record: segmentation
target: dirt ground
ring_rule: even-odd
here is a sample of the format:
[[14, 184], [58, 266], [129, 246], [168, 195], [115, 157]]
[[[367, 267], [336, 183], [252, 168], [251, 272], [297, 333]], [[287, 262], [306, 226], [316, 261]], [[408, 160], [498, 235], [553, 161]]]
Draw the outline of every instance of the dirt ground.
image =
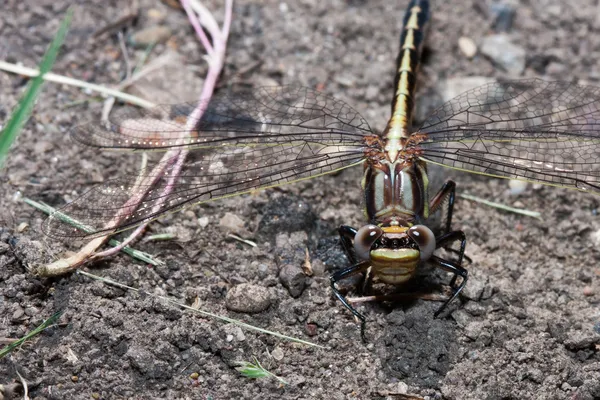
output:
[[[327, 350], [300, 345], [189, 313], [144, 294], [118, 289], [76, 274], [52, 280], [32, 276], [26, 268], [54, 260], [79, 244], [52, 240], [39, 231], [44, 216], [19, 200], [24, 196], [59, 206], [106, 179], [136, 172], [140, 155], [89, 150], [69, 139], [68, 131], [77, 124], [99, 118], [102, 103], [90, 93], [71, 87], [49, 83], [45, 87], [32, 116], [0, 176], [0, 338], [19, 338], [58, 310], [65, 310], [59, 324], [0, 361], [0, 385], [16, 381], [18, 371], [28, 383], [31, 398], [48, 399], [402, 399], [405, 393], [430, 399], [600, 399], [600, 221], [598, 196], [555, 188], [530, 186], [519, 196], [509, 194], [507, 181], [453, 173], [460, 192], [542, 212], [542, 220], [516, 215], [465, 200], [456, 201], [454, 226], [467, 232], [471, 280], [465, 295], [437, 320], [432, 317], [439, 303], [421, 300], [392, 303], [367, 303], [359, 308], [367, 317], [367, 345], [361, 343], [357, 324], [331, 293], [328, 274], [348, 264], [337, 242], [336, 229], [340, 224], [362, 225], [360, 168], [289, 186], [207, 204], [165, 217], [151, 226], [151, 233], [175, 232], [177, 241], [139, 242], [134, 246], [164, 260], [166, 266], [150, 267], [123, 255], [86, 267], [89, 272], [191, 305], [197, 298], [201, 309], [326, 346]], [[350, 103], [376, 129], [383, 129], [388, 115], [400, 29], [407, 0], [253, 1], [236, 1], [222, 85], [300, 84], [320, 89]], [[600, 84], [600, 7], [596, 0], [505, 1], [516, 11], [507, 38], [525, 51], [525, 71], [509, 75], [487, 56], [466, 57], [458, 46], [460, 36], [471, 38], [478, 44], [494, 31], [491, 0], [433, 1], [416, 114], [421, 117], [439, 102], [448, 81], [472, 76], [559, 79], [588, 84]], [[130, 1], [77, 1], [72, 28], [53, 72], [105, 85], [115, 85], [124, 78], [125, 64], [116, 34], [94, 37], [94, 32], [127, 14]], [[178, 55], [178, 63], [138, 87], [158, 103], [194, 100], [206, 70], [200, 47], [183, 13], [157, 0], [139, 0], [139, 19], [126, 32], [127, 37], [160, 23], [170, 29], [167, 41], [152, 48], [148, 62], [170, 51]], [[0, 16], [0, 59], [36, 66], [71, 1], [24, 1], [8, 0]], [[5, 119], [28, 80], [0, 71], [0, 118]], [[229, 311], [227, 294], [252, 305], [248, 295], [265, 287], [267, 310], [252, 314]], [[271, 372], [289, 382], [284, 386], [274, 379], [252, 380], [235, 370], [238, 361], [251, 361], [254, 355]], [[307, 248], [315, 275], [299, 278], [290, 291], [280, 283], [280, 271], [293, 272], [303, 265]], [[227, 237], [232, 214], [244, 222], [236, 233], [259, 244], [253, 248]], [[133, 63], [146, 51], [126, 40], [129, 55]], [[220, 1], [209, 1], [206, 5], [221, 18]], [[433, 274], [432, 282], [448, 282], [443, 274]], [[247, 291], [230, 291], [243, 283], [251, 286]]]

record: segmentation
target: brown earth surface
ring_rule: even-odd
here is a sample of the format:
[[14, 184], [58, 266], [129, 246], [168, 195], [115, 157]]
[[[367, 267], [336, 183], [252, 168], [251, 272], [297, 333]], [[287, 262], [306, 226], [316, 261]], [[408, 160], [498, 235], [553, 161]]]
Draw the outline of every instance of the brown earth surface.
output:
[[[439, 303], [421, 300], [360, 305], [368, 320], [366, 345], [361, 342], [357, 325], [331, 293], [328, 274], [347, 263], [336, 239], [339, 224], [363, 225], [359, 168], [293, 185], [206, 204], [164, 218], [152, 224], [149, 233], [175, 233], [177, 240], [158, 242], [140, 241], [134, 246], [165, 261], [165, 266], [150, 267], [123, 255], [85, 267], [86, 271], [190, 305], [197, 300], [201, 309], [325, 346], [328, 350], [301, 345], [190, 313], [145, 294], [112, 287], [77, 274], [55, 279], [35, 278], [27, 269], [75, 250], [80, 243], [50, 239], [39, 232], [43, 215], [20, 201], [23, 196], [60, 206], [107, 179], [135, 173], [141, 156], [86, 149], [69, 138], [69, 130], [82, 122], [99, 119], [102, 103], [93, 93], [48, 82], [0, 177], [0, 339], [21, 337], [58, 310], [65, 311], [58, 324], [0, 361], [0, 384], [11, 384], [21, 375], [28, 383], [32, 399], [155, 399], [402, 399], [408, 393], [431, 399], [600, 399], [600, 238], [599, 196], [561, 189], [529, 186], [523, 194], [510, 196], [507, 181], [456, 173], [458, 191], [543, 213], [541, 221], [460, 199], [456, 203], [454, 226], [467, 232], [470, 279], [467, 293], [439, 318], [432, 318]], [[298, 84], [322, 90], [351, 104], [379, 131], [387, 119], [405, 0], [257, 1], [236, 1], [222, 85]], [[494, 31], [491, 0], [433, 1], [417, 107], [421, 119], [444, 95], [445, 82], [472, 76], [557, 79], [596, 85], [600, 79], [600, 7], [596, 0], [507, 2], [517, 11], [507, 37], [526, 52], [524, 73], [509, 76], [482, 54], [469, 59], [458, 48], [459, 37], [465, 36], [479, 43]], [[157, 103], [194, 100], [206, 71], [201, 48], [183, 13], [156, 0], [140, 0], [138, 21], [126, 29], [126, 37], [158, 24], [169, 27], [168, 40], [152, 48], [148, 62], [170, 51], [178, 55], [176, 62], [136, 88]], [[116, 34], [94, 37], [94, 32], [127, 14], [130, 1], [78, 1], [71, 29], [53, 72], [104, 85], [115, 85], [124, 78], [125, 64]], [[38, 63], [71, 1], [7, 1], [0, 16], [0, 59], [33, 67]], [[0, 119], [5, 120], [28, 81], [21, 76], [0, 72]], [[269, 378], [254, 380], [241, 376], [234, 366], [255, 357], [288, 385]], [[288, 291], [278, 278], [303, 266], [307, 249], [315, 273]], [[227, 237], [232, 213], [244, 223], [235, 233], [259, 244], [253, 248]], [[259, 312], [251, 314], [229, 311], [228, 304], [256, 303]], [[135, 63], [146, 51], [126, 40], [130, 60]], [[221, 18], [221, 2], [211, 1], [205, 5]], [[444, 274], [433, 274], [431, 282], [448, 282]]]

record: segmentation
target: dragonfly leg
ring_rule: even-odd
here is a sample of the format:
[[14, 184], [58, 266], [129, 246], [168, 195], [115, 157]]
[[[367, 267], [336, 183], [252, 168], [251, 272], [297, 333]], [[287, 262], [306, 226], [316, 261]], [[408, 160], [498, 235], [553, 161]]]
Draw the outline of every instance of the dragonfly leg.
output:
[[444, 203], [447, 199], [448, 205], [446, 222], [445, 231], [446, 233], [451, 232], [451, 226], [455, 196], [456, 185], [454, 181], [449, 180], [444, 183], [442, 187], [430, 202], [429, 208], [432, 214], [439, 210], [439, 209]]
[[356, 264], [357, 261], [353, 246], [352, 241], [355, 237], [358, 229], [345, 225], [339, 227], [338, 231], [340, 238], [341, 243], [345, 253], [351, 264]]
[[330, 276], [330, 281], [332, 290], [335, 295], [350, 312], [361, 321], [361, 338], [366, 344], [365, 332], [366, 318], [361, 314], [349, 303], [344, 295], [337, 289], [336, 284], [338, 281], [353, 275], [366, 271], [370, 267], [369, 261], [361, 261], [363, 262], [356, 263], [351, 266], [338, 271]]
[[[458, 255], [459, 259], [458, 264], [462, 266], [463, 259], [467, 260], [468, 264], [472, 263], [472, 259], [468, 256], [464, 254], [466, 243], [466, 238], [464, 232], [460, 231], [452, 231], [441, 235], [436, 238], [436, 248], [444, 248], [445, 250]], [[461, 248], [458, 250], [452, 248], [447, 245], [457, 240], [461, 242]]]
[[[453, 273], [454, 275], [450, 283], [451, 288], [454, 291], [452, 295], [449, 299], [445, 301], [443, 305], [435, 312], [434, 316], [437, 317], [440, 313], [444, 311], [449, 304], [459, 295], [464, 288], [467, 282], [468, 278], [468, 271], [457, 263], [450, 261], [444, 260], [436, 256], [432, 256], [429, 260], [431, 264], [446, 271]], [[462, 280], [459, 285], [456, 285], [456, 281], [459, 276], [463, 279]]]
[[[457, 264], [462, 267], [462, 262], [465, 257], [464, 253], [466, 245], [466, 237], [463, 231], [452, 231], [447, 233], [443, 234], [436, 238], [436, 248], [443, 248], [458, 254], [458, 259]], [[452, 243], [456, 241], [460, 241], [460, 249], [456, 250], [445, 247]]]

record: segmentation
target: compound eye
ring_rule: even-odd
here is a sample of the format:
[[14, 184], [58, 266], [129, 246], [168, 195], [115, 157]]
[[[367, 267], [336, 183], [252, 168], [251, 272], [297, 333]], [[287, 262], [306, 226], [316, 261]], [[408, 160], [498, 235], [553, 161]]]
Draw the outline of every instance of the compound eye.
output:
[[369, 254], [372, 247], [375, 243], [383, 234], [383, 230], [379, 227], [375, 225], [367, 225], [362, 227], [357, 231], [354, 242], [354, 247], [356, 255], [360, 260], [369, 260]]
[[436, 247], [435, 235], [433, 233], [427, 226], [423, 225], [414, 225], [407, 231], [407, 235], [418, 245], [420, 253], [420, 257], [422, 261], [429, 259], [432, 255]]

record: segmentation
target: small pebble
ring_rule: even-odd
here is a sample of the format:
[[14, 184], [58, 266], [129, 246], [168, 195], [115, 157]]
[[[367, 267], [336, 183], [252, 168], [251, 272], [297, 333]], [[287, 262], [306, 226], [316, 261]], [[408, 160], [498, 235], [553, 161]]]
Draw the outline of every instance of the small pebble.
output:
[[208, 226], [209, 222], [209, 218], [205, 216], [206, 217], [201, 217], [197, 219], [198, 224], [201, 228], [205, 228]]
[[132, 45], [139, 47], [145, 47], [153, 44], [160, 43], [164, 42], [171, 37], [172, 33], [168, 27], [164, 26], [156, 25], [141, 30], [134, 33], [130, 36], [129, 41]]
[[280, 361], [284, 358], [284, 353], [283, 351], [280, 347], [276, 347], [271, 353], [272, 356], [275, 360]]
[[482, 333], [484, 329], [484, 322], [474, 321], [469, 323], [468, 324], [464, 329], [464, 335], [470, 339], [473, 340], [477, 340], [477, 339]]
[[523, 181], [517, 180], [509, 180], [508, 186], [509, 186], [511, 196], [512, 195], [517, 195], [522, 194], [526, 190], [528, 183]]
[[586, 286], [583, 288], [583, 292], [584, 296], [592, 296], [594, 295], [594, 291], [592, 287], [588, 286]]
[[74, 375], [72, 376], [71, 377], [71, 381], [75, 383], [78, 382], [79, 379], [78, 376]]
[[316, 324], [312, 323], [308, 323], [306, 324], [305, 325], [305, 330], [307, 335], [312, 337], [313, 336], [317, 335], [318, 331], [318, 327]]
[[152, 8], [148, 10], [147, 14], [149, 18], [154, 20], [155, 21], [161, 21], [165, 19], [166, 15], [166, 14], [159, 10], [154, 8]]
[[17, 321], [21, 319], [24, 315], [24, 310], [20, 307], [19, 307], [13, 312], [12, 319], [13, 321]]
[[477, 53], [477, 46], [473, 40], [471, 38], [462, 36], [464, 37], [459, 37], [458, 44], [459, 48], [462, 53], [469, 59], [473, 58]]
[[232, 213], [227, 212], [219, 221], [219, 226], [233, 232], [237, 232], [244, 229], [245, 222], [238, 216]]
[[408, 385], [404, 382], [400, 381], [402, 382], [398, 382], [396, 386], [395, 392], [401, 395], [406, 395], [408, 392]]
[[517, 208], [524, 208], [525, 206], [523, 202], [519, 201], [514, 201], [516, 202], [512, 203], [512, 207]]
[[262, 286], [246, 283], [241, 283], [228, 290], [226, 297], [226, 306], [229, 310], [246, 313], [258, 313], [267, 309], [271, 305], [271, 300], [268, 289]]
[[566, 382], [565, 382], [561, 385], [561, 389], [564, 391], [568, 391], [572, 390], [572, 387]]
[[280, 281], [283, 285], [288, 291], [292, 297], [296, 298], [300, 296], [303, 292], [305, 288], [306, 284], [306, 277], [302, 270], [299, 266], [292, 264], [285, 264], [281, 269], [279, 276]]
[[472, 275], [469, 280], [468, 283], [464, 289], [461, 294], [467, 299], [476, 301], [480, 300], [484, 291], [485, 287], [487, 283], [487, 279], [484, 277], [479, 277], [476, 275]]
[[386, 320], [391, 324], [400, 326], [404, 324], [406, 320], [405, 312], [401, 309], [395, 309], [386, 316]]

